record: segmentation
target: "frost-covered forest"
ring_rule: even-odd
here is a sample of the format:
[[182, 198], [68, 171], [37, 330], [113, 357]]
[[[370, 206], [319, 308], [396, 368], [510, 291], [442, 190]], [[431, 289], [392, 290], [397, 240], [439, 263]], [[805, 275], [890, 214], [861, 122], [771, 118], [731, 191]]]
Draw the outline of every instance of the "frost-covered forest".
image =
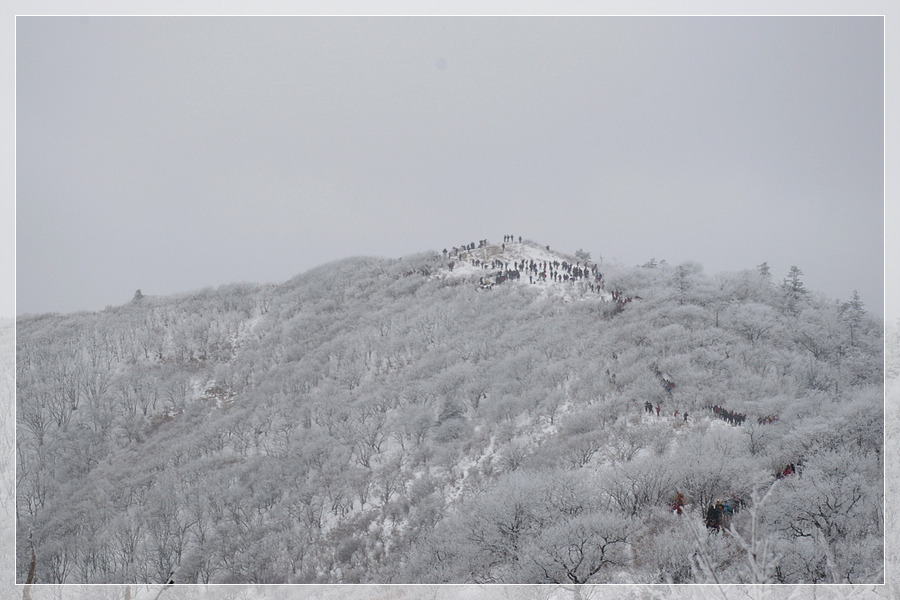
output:
[[594, 263], [585, 251], [570, 257], [530, 242], [480, 243], [398, 259], [353, 258], [320, 267], [279, 285], [233, 285], [175, 297], [136, 294], [133, 302], [96, 313], [24, 316], [16, 321], [16, 580], [20, 583], [163, 583], [172, 575], [176, 583], [548, 583], [564, 587], [535, 588], [535, 594], [593, 583], [879, 583], [884, 581], [884, 328], [851, 291], [844, 300], [827, 299], [804, 287], [800, 268], [776, 276], [763, 264], [741, 272], [709, 276], [695, 263], [673, 266], [654, 260], [635, 268]]

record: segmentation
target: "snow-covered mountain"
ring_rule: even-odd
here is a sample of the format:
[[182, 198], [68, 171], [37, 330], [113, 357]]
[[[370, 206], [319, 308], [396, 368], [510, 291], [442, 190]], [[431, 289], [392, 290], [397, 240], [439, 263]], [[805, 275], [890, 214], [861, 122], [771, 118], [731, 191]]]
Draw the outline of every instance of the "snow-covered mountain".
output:
[[98, 313], [29, 316], [17, 320], [17, 578], [41, 583], [164, 582], [173, 568], [178, 583], [434, 582], [441, 583], [877, 582], [883, 579], [883, 329], [854, 298], [841, 303], [807, 292], [794, 277], [774, 282], [764, 268], [708, 277], [697, 264], [621, 267], [517, 238], [483, 240], [400, 259], [353, 258], [322, 266], [279, 285], [236, 285], [173, 297], [145, 296]]

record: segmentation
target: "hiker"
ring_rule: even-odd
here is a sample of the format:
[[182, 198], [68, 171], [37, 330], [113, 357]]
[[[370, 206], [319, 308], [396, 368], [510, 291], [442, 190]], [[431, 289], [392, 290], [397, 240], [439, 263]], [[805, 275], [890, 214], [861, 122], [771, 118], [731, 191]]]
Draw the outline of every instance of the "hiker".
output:
[[660, 415], [660, 410], [661, 410], [659, 405], [656, 405], [655, 410], [656, 408], [656, 414], [658, 418]]
[[710, 531], [710, 533], [718, 533], [721, 527], [721, 515], [717, 509], [714, 506], [710, 505], [706, 513], [705, 522], [706, 526]]
[[677, 493], [672, 506], [673, 512], [678, 515], [682, 515], [685, 502], [684, 496], [681, 492]]
[[683, 416], [683, 422], [686, 423], [688, 419], [688, 415], [689, 416], [687, 412], [685, 412]]

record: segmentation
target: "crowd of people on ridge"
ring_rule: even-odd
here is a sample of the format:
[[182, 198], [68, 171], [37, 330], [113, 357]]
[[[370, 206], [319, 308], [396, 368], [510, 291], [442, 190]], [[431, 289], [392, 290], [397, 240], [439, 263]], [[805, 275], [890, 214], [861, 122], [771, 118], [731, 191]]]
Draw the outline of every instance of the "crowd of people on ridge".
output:
[[746, 414], [737, 413], [726, 409], [718, 405], [706, 406], [713, 411], [716, 416], [735, 426], [742, 426], [746, 418]]
[[[658, 403], [655, 407], [651, 401], [645, 401], [644, 406], [644, 412], [648, 412], [651, 416], [655, 413], [657, 417], [661, 416], [661, 407]], [[682, 422], [687, 423], [689, 416], [688, 412], [681, 413], [676, 409], [672, 415], [677, 419], [681, 414]]]
[[[603, 273], [599, 269], [598, 265], [578, 262], [572, 263], [567, 261], [523, 259], [519, 261], [488, 260], [473, 255], [471, 251], [488, 247], [489, 243], [487, 239], [455, 247], [450, 250], [444, 249], [442, 253], [445, 260], [450, 259], [448, 266], [452, 272], [457, 261], [468, 260], [471, 265], [487, 270], [495, 270], [493, 277], [481, 277], [479, 283], [479, 287], [486, 289], [509, 280], [517, 280], [527, 274], [530, 284], [551, 281], [555, 283], [572, 283], [580, 281], [587, 281], [591, 292], [602, 293], [604, 289]], [[634, 298], [627, 297], [618, 290], [613, 290], [613, 300], [622, 304], [632, 301]], [[507, 243], [522, 242], [522, 236], [505, 235], [501, 249], [505, 252]]]

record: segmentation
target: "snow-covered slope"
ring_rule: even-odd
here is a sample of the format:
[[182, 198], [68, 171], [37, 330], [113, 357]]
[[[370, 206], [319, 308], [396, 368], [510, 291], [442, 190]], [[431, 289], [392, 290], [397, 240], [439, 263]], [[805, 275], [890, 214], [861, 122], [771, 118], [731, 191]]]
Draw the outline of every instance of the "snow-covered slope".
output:
[[[810, 297], [790, 306], [773, 283], [752, 270], [708, 280], [695, 265], [648, 268], [588, 264], [539, 244], [517, 241], [394, 259], [355, 258], [331, 263], [275, 286], [233, 286], [170, 298], [149, 297], [97, 313], [19, 319], [18, 578], [23, 581], [34, 542], [38, 582], [159, 581], [174, 565], [182, 582], [548, 582], [557, 580], [603, 582], [707, 581], [709, 574], [690, 562], [703, 547], [691, 537], [709, 503], [774, 488], [756, 524], [783, 557], [781, 570], [765, 575], [783, 583], [856, 576], [875, 582], [881, 540], [871, 523], [881, 498], [882, 348], [879, 325], [863, 314], [850, 321], [837, 305]], [[607, 536], [618, 540], [595, 572], [568, 569], [558, 550], [581, 536], [586, 549]], [[738, 543], [714, 537], [719, 580], [744, 582], [746, 558]], [[810, 509], [832, 510], [829, 547], [807, 545]], [[837, 509], [819, 506], [814, 491], [860, 494], [854, 503]], [[792, 463], [803, 465], [803, 476], [776, 482], [774, 474]], [[682, 521], [668, 510], [676, 491], [687, 496]], [[735, 532], [750, 532], [750, 516], [735, 516]], [[823, 556], [832, 562], [827, 572], [816, 570]], [[580, 564], [598, 566], [595, 550]], [[744, 424], [726, 420], [724, 415], [745, 415]]]

